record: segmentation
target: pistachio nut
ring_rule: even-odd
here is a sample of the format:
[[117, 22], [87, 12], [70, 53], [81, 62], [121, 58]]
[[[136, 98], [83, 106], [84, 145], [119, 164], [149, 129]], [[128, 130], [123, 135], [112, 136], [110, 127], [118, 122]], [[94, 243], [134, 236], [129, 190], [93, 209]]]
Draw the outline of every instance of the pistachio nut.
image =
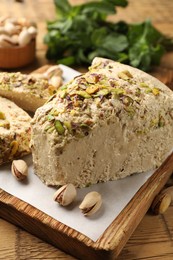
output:
[[11, 170], [13, 175], [16, 179], [20, 181], [25, 179], [27, 177], [28, 173], [28, 167], [25, 161], [23, 160], [13, 160], [11, 167]]
[[93, 214], [97, 212], [100, 208], [102, 204], [102, 199], [101, 195], [97, 192], [93, 191], [94, 192], [89, 192], [84, 198], [82, 202], [79, 207], [82, 212], [85, 216], [88, 216]]
[[59, 133], [57, 134], [63, 135], [65, 131], [65, 130], [61, 121], [60, 120], [56, 120], [54, 123], [56, 131]]
[[134, 77], [132, 75], [128, 70], [124, 70], [126, 71], [122, 71], [118, 73], [118, 76], [120, 79], [127, 80]]
[[64, 185], [60, 188], [54, 193], [53, 199], [61, 205], [64, 206], [66, 206], [73, 202], [76, 197], [77, 193], [76, 189], [74, 185], [69, 183], [69, 184]]
[[44, 76], [48, 79], [52, 78], [54, 76], [60, 76], [61, 77], [63, 72], [59, 65], [55, 65], [53, 66], [52, 66], [46, 70], [46, 73], [45, 71]]
[[154, 87], [152, 90], [152, 93], [156, 96], [160, 94], [160, 90], [158, 88]]
[[0, 119], [5, 120], [5, 118], [6, 118], [4, 113], [0, 111]]
[[[10, 155], [12, 156], [16, 154], [18, 150], [19, 146], [19, 142], [15, 140], [13, 140], [10, 144], [11, 151]], [[8, 128], [7, 127], [9, 126], [6, 126], [7, 130]]]
[[51, 79], [50, 77], [49, 84], [57, 88], [59, 88], [62, 84], [62, 78], [59, 76], [53, 76]]
[[18, 26], [15, 25], [11, 22], [6, 22], [4, 26], [5, 31], [10, 35], [15, 34], [19, 32], [19, 30]]
[[19, 40], [19, 45], [21, 46], [25, 46], [26, 45], [31, 41], [32, 37], [30, 33], [25, 29], [21, 31], [19, 35], [18, 42]]
[[7, 35], [0, 35], [0, 47], [8, 47], [6, 48], [11, 47], [15, 46], [15, 43], [11, 37]]
[[33, 37], [31, 38], [35, 38], [37, 34], [37, 28], [34, 26], [31, 26], [27, 29], [28, 33]]

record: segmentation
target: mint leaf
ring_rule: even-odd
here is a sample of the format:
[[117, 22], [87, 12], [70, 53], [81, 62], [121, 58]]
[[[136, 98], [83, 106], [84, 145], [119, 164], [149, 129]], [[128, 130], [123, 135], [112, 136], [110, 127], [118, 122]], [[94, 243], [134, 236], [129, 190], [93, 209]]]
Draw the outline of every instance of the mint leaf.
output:
[[155, 29], [151, 24], [152, 23], [148, 20], [144, 22], [139, 24], [129, 26], [128, 38], [129, 40], [129, 62], [132, 66], [140, 68], [143, 70], [147, 70], [150, 69], [151, 65], [155, 65], [159, 64], [161, 58], [165, 50], [163, 46], [161, 46], [161, 42], [163, 38], [162, 34]]
[[136, 24], [128, 24], [122, 21], [115, 23], [108, 21], [107, 18], [109, 14], [115, 14], [117, 6], [125, 7], [128, 3], [128, 0], [104, 0], [92, 1], [82, 4], [73, 6], [66, 0], [54, 0], [55, 6], [57, 13], [57, 19], [53, 21], [49, 21], [47, 24], [48, 33], [44, 36], [44, 42], [48, 45], [46, 56], [48, 59], [63, 63], [71, 66], [75, 64], [89, 65], [94, 57], [98, 56], [126, 63], [146, 71], [150, 69], [154, 65], [158, 65], [165, 50], [173, 46], [173, 40], [172, 42], [168, 39], [156, 29], [154, 28], [149, 20]]
[[58, 15], [62, 17], [70, 12], [71, 8], [72, 8], [68, 1], [69, 0], [54, 0], [55, 8], [56, 6], [57, 15]]

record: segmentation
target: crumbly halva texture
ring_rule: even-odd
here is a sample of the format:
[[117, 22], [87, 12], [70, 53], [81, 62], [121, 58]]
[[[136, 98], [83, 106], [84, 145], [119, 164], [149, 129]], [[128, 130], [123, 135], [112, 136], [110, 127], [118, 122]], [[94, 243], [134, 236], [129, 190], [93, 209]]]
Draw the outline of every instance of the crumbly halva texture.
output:
[[70, 82], [60, 88], [57, 94], [53, 96], [46, 104], [37, 110], [31, 124], [32, 133], [31, 142], [35, 172], [40, 178], [44, 182], [48, 185], [62, 185], [68, 183], [72, 183], [78, 187], [84, 187], [95, 183], [118, 179], [125, 177], [134, 173], [140, 173], [156, 167], [160, 166], [173, 146], [173, 92], [158, 80], [151, 76], [137, 69], [107, 59], [99, 58], [95, 58], [88, 72], [77, 77]]
[[16, 105], [11, 101], [7, 99], [0, 97], [0, 165], [11, 161], [14, 159], [20, 158], [24, 155], [31, 153], [31, 150], [29, 145], [30, 143], [31, 132], [30, 125], [31, 117], [24, 111]]
[[37, 77], [31, 74], [32, 75], [23, 74], [19, 72], [11, 73], [5, 72], [1, 72], [0, 75], [0, 96], [7, 98], [13, 101], [24, 110], [35, 112], [36, 109], [41, 106], [57, 91], [57, 87], [51, 85], [47, 79]]

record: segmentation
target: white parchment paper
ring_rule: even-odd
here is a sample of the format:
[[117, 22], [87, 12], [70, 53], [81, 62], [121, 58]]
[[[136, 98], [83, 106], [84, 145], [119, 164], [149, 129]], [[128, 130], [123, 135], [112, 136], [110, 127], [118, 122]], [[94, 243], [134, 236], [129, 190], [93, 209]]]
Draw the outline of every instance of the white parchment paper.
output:
[[[77, 197], [76, 201], [67, 207], [62, 207], [53, 200], [53, 195], [56, 190], [45, 185], [40, 180], [34, 173], [32, 165], [32, 156], [28, 156], [24, 158], [29, 166], [29, 173], [28, 180], [24, 182], [19, 182], [12, 176], [11, 172], [10, 165], [0, 167], [0, 188], [14, 196], [15, 196], [32, 205], [57, 220], [82, 233], [95, 241], [98, 239], [115, 218], [123, 209], [138, 190], [152, 174], [154, 172], [152, 171], [127, 177], [121, 180], [114, 181], [93, 185], [90, 187], [77, 190]], [[100, 210], [95, 215], [88, 217], [84, 217], [78, 207], [85, 195], [91, 191], [97, 191], [102, 194], [103, 204]]]

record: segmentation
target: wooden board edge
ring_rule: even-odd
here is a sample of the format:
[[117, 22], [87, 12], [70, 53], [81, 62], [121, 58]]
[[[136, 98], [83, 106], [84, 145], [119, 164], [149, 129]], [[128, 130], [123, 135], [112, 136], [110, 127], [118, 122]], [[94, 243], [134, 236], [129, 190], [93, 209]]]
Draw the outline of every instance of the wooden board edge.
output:
[[96, 243], [84, 235], [77, 231], [54, 219], [48, 215], [29, 204], [15, 197], [1, 189], [0, 190], [0, 217], [15, 225], [20, 227], [32, 234], [69, 254], [81, 259], [85, 259], [86, 255], [92, 259], [111, 259], [112, 253], [111, 251], [102, 249], [96, 249], [94, 245]]
[[161, 190], [163, 188], [173, 172], [173, 153], [168, 156], [168, 157], [160, 167], [156, 171], [146, 182], [138, 191], [132, 199], [118, 216], [105, 231], [101, 237], [97, 240], [97, 244], [99, 248], [110, 249], [108, 250], [113, 250], [113, 254], [114, 258], [118, 256], [128, 240], [150, 207], [154, 198]]

